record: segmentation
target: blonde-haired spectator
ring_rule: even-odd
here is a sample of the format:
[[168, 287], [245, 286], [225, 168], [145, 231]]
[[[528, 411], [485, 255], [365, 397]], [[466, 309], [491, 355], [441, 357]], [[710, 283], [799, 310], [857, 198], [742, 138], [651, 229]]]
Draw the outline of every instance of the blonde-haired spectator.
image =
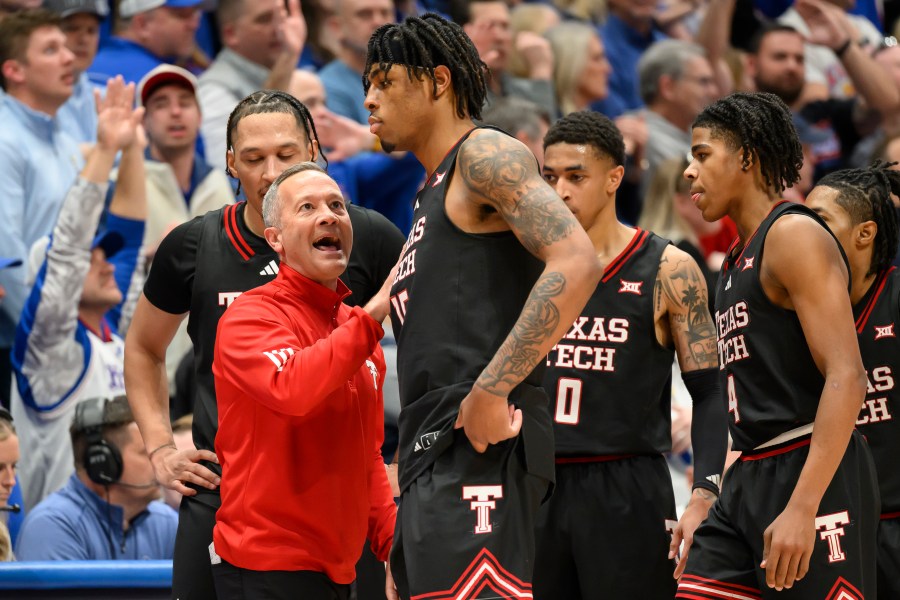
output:
[[612, 70], [606, 55], [604, 45], [594, 27], [580, 23], [566, 22], [549, 30], [544, 34], [551, 44], [554, 60], [553, 78], [560, 112], [564, 116], [570, 113], [589, 108], [592, 102], [606, 98], [608, 94], [608, 80]]

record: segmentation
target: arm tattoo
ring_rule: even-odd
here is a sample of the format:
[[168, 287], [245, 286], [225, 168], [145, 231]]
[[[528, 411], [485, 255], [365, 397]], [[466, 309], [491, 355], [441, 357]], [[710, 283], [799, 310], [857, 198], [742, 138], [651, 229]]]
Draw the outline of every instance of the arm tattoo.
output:
[[504, 134], [488, 131], [466, 141], [458, 157], [459, 172], [468, 189], [497, 209], [512, 228], [526, 249], [537, 256], [544, 247], [565, 238], [579, 225], [572, 214], [550, 186], [544, 182], [537, 171], [535, 158], [522, 146]]
[[665, 259], [661, 260], [655, 285], [657, 309], [664, 300], [668, 306], [670, 325], [677, 348], [685, 348], [687, 353], [679, 352], [683, 370], [691, 370], [717, 366], [717, 354], [715, 330], [708, 307], [708, 296], [701, 273], [695, 263], [686, 256], [677, 258], [674, 264]]
[[560, 322], [560, 313], [553, 300], [564, 292], [566, 285], [566, 280], [562, 273], [552, 272], [542, 276], [536, 283], [524, 305], [522, 312], [513, 329], [476, 382], [482, 388], [497, 395], [506, 395], [514, 387], [527, 377], [543, 357], [542, 346], [556, 330]]

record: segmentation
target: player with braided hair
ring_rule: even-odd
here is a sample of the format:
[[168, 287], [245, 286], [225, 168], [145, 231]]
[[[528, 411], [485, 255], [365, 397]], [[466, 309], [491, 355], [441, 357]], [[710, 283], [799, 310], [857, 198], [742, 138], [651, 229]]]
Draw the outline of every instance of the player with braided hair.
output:
[[715, 313], [721, 384], [725, 390], [733, 448], [743, 453], [725, 475], [722, 491], [704, 523], [697, 529], [676, 598], [853, 598], [874, 597], [878, 493], [871, 453], [854, 425], [865, 394], [866, 381], [855, 333], [848, 289], [850, 272], [845, 255], [820, 218], [806, 207], [780, 200], [780, 192], [797, 179], [801, 148], [786, 105], [771, 94], [735, 94], [715, 102], [698, 116], [692, 131], [692, 160], [684, 174], [691, 181], [691, 197], [707, 222], [729, 215], [740, 233], [727, 254], [717, 285]]
[[843, 247], [850, 264], [852, 278], [850, 292], [859, 344], [868, 379], [867, 393], [856, 423], [857, 427], [866, 438], [875, 460], [881, 500], [881, 516], [878, 535], [878, 598], [900, 598], [900, 582], [896, 575], [900, 570], [900, 480], [896, 467], [896, 458], [900, 453], [900, 397], [895, 379], [900, 372], [900, 346], [897, 342], [896, 323], [900, 315], [900, 273], [891, 263], [898, 250], [898, 225], [891, 194], [900, 194], [900, 172], [890, 169], [895, 163], [877, 162], [868, 168], [836, 171], [823, 177], [807, 198], [807, 206], [821, 216]]
[[[240, 101], [228, 119], [226, 163], [230, 174], [239, 179], [248, 199], [196, 218], [173, 229], [160, 244], [126, 338], [125, 383], [130, 403], [159, 483], [183, 494], [173, 569], [173, 597], [184, 599], [215, 598], [209, 551], [217, 507], [221, 504], [218, 487], [222, 473], [213, 449], [218, 420], [212, 365], [217, 323], [229, 304], [244, 292], [273, 280], [279, 271], [279, 257], [263, 237], [262, 197], [278, 176], [291, 165], [316, 159], [320, 153], [316, 130], [308, 109], [291, 95], [277, 91], [257, 91]], [[196, 450], [178, 450], [174, 444], [169, 415], [169, 392], [165, 369], [165, 355], [172, 337], [188, 314], [187, 330], [192, 340], [197, 391], [194, 407], [193, 439]], [[377, 250], [354, 252], [348, 270], [372, 276], [366, 283], [371, 293], [379, 289], [389, 270], [377, 265], [395, 263], [399, 245], [379, 244]], [[349, 211], [356, 234], [357, 248], [367, 238], [390, 239], [396, 229], [385, 220], [370, 219], [366, 209], [350, 206]], [[363, 302], [368, 291], [354, 285], [354, 294], [348, 302]]]
[[[669, 532], [687, 540], [682, 558], [686, 555], [694, 532], [717, 497], [727, 446], [727, 418], [719, 393], [715, 330], [709, 311], [706, 282], [694, 258], [653, 233], [621, 224], [616, 217], [615, 198], [624, 173], [624, 143], [620, 132], [609, 118], [592, 111], [574, 112], [554, 123], [545, 137], [544, 179], [554, 187], [587, 232], [605, 271], [599, 285], [571, 329], [548, 355], [544, 387], [550, 393], [555, 432], [557, 489], [540, 512], [534, 585], [537, 598], [673, 598], [675, 587]], [[672, 483], [664, 454], [672, 449], [671, 416], [672, 362], [677, 355], [685, 384], [694, 400], [692, 438], [696, 465], [693, 494], [683, 517], [677, 524]]]
[[369, 41], [365, 83], [370, 126], [385, 149], [410, 150], [430, 174], [417, 198], [413, 223], [391, 291], [402, 411], [400, 422], [400, 473], [401, 501], [390, 565], [402, 598], [530, 598], [534, 557], [534, 518], [554, 476], [552, 430], [547, 397], [540, 386], [543, 357], [568, 329], [598, 283], [600, 271], [590, 239], [538, 171], [535, 158], [523, 144], [500, 131], [474, 126], [485, 96], [485, 68], [475, 48], [460, 27], [433, 14], [378, 28]]

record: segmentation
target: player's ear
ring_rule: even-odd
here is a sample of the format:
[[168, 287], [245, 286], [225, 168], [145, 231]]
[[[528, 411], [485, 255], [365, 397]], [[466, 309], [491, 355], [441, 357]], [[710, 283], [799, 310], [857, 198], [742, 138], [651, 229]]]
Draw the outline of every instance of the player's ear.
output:
[[608, 172], [606, 190], [607, 195], [613, 195], [617, 191], [621, 184], [624, 176], [624, 168], [621, 164], [613, 168]]
[[434, 78], [436, 91], [434, 95], [435, 99], [439, 97], [451, 88], [451, 75], [449, 69], [444, 65], [438, 65], [434, 70]]
[[857, 247], [858, 248], [864, 248], [873, 245], [878, 232], [878, 228], [875, 222], [870, 220], [862, 222], [855, 227], [854, 236], [853, 240]]

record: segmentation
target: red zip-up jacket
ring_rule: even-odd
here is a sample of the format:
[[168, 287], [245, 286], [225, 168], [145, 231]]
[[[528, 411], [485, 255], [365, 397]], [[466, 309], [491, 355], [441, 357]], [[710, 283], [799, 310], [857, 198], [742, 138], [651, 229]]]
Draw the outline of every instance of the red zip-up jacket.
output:
[[393, 535], [396, 512], [382, 458], [384, 357], [378, 342], [383, 335], [382, 327], [362, 309], [341, 304], [350, 291], [340, 280], [336, 292], [308, 279], [282, 262], [277, 278], [267, 284], [240, 295], [219, 320], [213, 364], [219, 424], [214, 447], [222, 466], [221, 507], [217, 512], [214, 539], [216, 553], [234, 566], [254, 570], [307, 570], [323, 572], [334, 582], [346, 585], [355, 579], [355, 565], [367, 534], [376, 557], [386, 561]]

